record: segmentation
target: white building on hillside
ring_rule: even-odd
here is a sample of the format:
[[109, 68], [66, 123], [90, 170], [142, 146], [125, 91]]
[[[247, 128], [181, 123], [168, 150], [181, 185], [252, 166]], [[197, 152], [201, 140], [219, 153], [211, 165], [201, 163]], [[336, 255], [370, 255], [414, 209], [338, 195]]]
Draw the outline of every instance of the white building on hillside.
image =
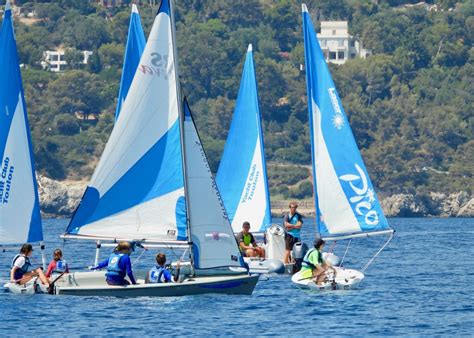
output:
[[326, 61], [338, 64], [343, 64], [348, 60], [358, 57], [365, 58], [371, 54], [370, 50], [362, 48], [362, 44], [348, 33], [348, 21], [321, 21], [321, 32], [317, 35], [326, 60]]
[[[65, 58], [66, 50], [64, 49], [60, 49], [52, 51], [43, 51], [43, 59], [41, 63], [43, 69], [52, 71], [53, 72], [59, 72], [64, 71], [67, 65]], [[83, 57], [82, 63], [87, 64], [90, 56], [94, 53], [91, 51], [82, 51]]]

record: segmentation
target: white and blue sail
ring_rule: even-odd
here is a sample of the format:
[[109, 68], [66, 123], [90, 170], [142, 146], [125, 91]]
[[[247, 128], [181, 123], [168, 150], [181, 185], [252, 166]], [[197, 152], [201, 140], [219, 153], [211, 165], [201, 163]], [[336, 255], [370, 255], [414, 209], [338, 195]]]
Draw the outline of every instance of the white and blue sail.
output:
[[20, 69], [13, 24], [11, 6], [7, 0], [0, 36], [0, 175], [0, 245], [15, 245], [27, 242], [38, 242], [43, 240], [43, 236], [37, 187], [34, 165], [33, 151], [28, 122]]
[[137, 70], [146, 42], [137, 6], [133, 3], [131, 13], [128, 33], [124, 57], [118, 100], [115, 115], [115, 120], [118, 119], [123, 103], [125, 100], [129, 91], [133, 78]]
[[385, 233], [392, 232], [384, 215], [358, 148], [321, 49], [306, 6], [303, 4], [302, 9], [307, 89], [311, 142], [316, 211], [319, 235], [324, 238], [332, 237], [336, 235], [356, 236], [365, 233]]
[[243, 261], [218, 188], [212, 173], [193, 120], [186, 100], [184, 106], [184, 162], [186, 177], [186, 199], [188, 203], [189, 221], [189, 231], [192, 244], [193, 264], [196, 269], [205, 269], [230, 266], [243, 266]]
[[258, 95], [253, 58], [252, 45], [249, 45], [247, 52], [236, 105], [229, 133], [217, 174], [216, 180], [234, 232], [241, 231], [243, 222], [248, 221], [254, 230], [262, 232], [271, 224], [271, 211], [266, 168], [263, 137], [258, 99]]
[[163, 1], [157, 14], [136, 73], [113, 130], [96, 169], [80, 203], [66, 231], [65, 237], [75, 237], [103, 239], [144, 239], [150, 242], [161, 242], [172, 243], [187, 239], [186, 217], [178, 109], [177, 75], [173, 45], [172, 23], [169, 2]]

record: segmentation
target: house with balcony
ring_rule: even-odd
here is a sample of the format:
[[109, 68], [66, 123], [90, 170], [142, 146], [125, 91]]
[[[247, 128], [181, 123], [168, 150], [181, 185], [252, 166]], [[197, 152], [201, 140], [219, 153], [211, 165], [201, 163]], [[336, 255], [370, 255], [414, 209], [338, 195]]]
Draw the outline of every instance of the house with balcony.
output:
[[325, 57], [326, 61], [336, 64], [344, 64], [347, 60], [357, 58], [357, 57], [364, 58], [371, 55], [371, 51], [362, 47], [362, 43], [348, 33], [348, 21], [321, 21], [321, 32], [317, 35], [323, 52]]
[[[48, 70], [54, 72], [61, 72], [65, 70], [67, 66], [67, 62], [65, 59], [66, 49], [56, 49], [58, 50], [44, 51], [43, 54], [43, 60], [41, 61], [41, 65], [44, 70]], [[92, 51], [82, 51], [83, 57], [82, 64], [87, 64], [90, 57], [93, 53]]]

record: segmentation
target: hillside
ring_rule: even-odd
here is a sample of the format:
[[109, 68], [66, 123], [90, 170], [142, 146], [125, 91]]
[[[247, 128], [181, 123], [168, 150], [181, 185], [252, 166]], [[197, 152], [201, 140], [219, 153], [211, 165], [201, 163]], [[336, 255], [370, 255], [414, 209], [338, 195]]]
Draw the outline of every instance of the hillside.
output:
[[[354, 59], [341, 66], [331, 65], [331, 70], [356, 138], [373, 181], [382, 196], [405, 193], [425, 196], [432, 192], [448, 194], [462, 190], [472, 194], [474, 165], [474, 124], [473, 101], [474, 65], [474, 3], [470, 1], [429, 1], [437, 5], [433, 11], [424, 6], [404, 6], [419, 1], [398, 1], [308, 0], [307, 4], [314, 19], [333, 20], [349, 20], [349, 31], [375, 54], [365, 59]], [[184, 92], [188, 97], [212, 167], [217, 168], [226, 138], [238, 89], [244, 55], [248, 42], [254, 45], [257, 75], [272, 199], [310, 198], [312, 191], [310, 176], [310, 153], [305, 80], [301, 27], [300, 2], [286, 0], [178, 1], [176, 12], [178, 48], [181, 77]], [[87, 180], [92, 173], [112, 128], [129, 17], [129, 6], [106, 10], [94, 1], [59, 0], [39, 1], [15, 1], [26, 11], [35, 11], [34, 18], [16, 18], [15, 24], [29, 117], [35, 151], [37, 171], [56, 180]], [[59, 47], [70, 48], [66, 56], [70, 68], [60, 75], [41, 69], [42, 52]], [[156, 8], [144, 2], [139, 8], [146, 34], [150, 28]], [[78, 51], [89, 50], [94, 52], [87, 66], [77, 61]]]

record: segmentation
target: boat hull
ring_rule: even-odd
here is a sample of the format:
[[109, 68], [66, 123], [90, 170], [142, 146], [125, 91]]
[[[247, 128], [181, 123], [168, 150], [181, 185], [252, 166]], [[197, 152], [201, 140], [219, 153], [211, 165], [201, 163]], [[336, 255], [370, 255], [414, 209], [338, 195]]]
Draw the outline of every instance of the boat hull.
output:
[[35, 280], [37, 279], [33, 279], [27, 283], [22, 285], [14, 283], [8, 283], [4, 285], [4, 289], [5, 291], [13, 294], [30, 295], [38, 293], [47, 293], [48, 291], [46, 286], [41, 285], [41, 282], [37, 281]]
[[312, 278], [301, 278], [301, 271], [293, 275], [292, 280], [293, 283], [300, 288], [318, 291], [343, 290], [348, 290], [353, 289], [358, 287], [360, 283], [365, 277], [363, 273], [359, 271], [352, 269], [348, 269], [340, 267], [335, 267], [336, 273], [336, 277], [332, 278], [328, 281], [319, 285], [314, 282]]
[[55, 293], [59, 295], [90, 296], [136, 297], [172, 297], [205, 294], [236, 294], [249, 295], [253, 292], [259, 277], [258, 275], [251, 275], [203, 276], [191, 278], [185, 278], [181, 283], [171, 283], [145, 284], [143, 280], [139, 280], [139, 285], [119, 286], [110, 286], [105, 283], [105, 278], [103, 273], [89, 272], [70, 273], [66, 278], [56, 285]]

